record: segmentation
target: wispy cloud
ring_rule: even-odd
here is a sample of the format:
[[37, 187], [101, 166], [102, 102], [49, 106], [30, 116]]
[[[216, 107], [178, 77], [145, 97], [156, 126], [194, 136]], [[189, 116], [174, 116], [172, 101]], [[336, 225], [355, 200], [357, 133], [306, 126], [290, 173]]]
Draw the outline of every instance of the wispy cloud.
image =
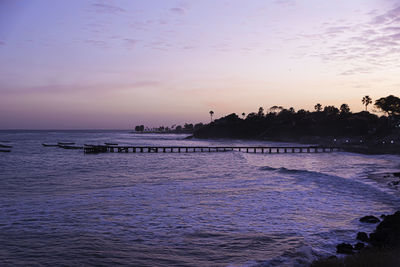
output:
[[391, 24], [395, 22], [400, 22], [400, 6], [397, 7], [392, 9], [383, 14], [376, 16], [375, 17], [373, 20], [373, 24], [381, 25], [382, 24]]
[[130, 49], [135, 47], [137, 45], [138, 41], [139, 40], [134, 39], [127, 38], [123, 39], [123, 41], [126, 47]]
[[6, 43], [5, 42], [0, 40], [0, 46], [4, 46]]
[[184, 8], [180, 7], [172, 7], [174, 8], [170, 8], [170, 11], [173, 13], [182, 15], [185, 14], [186, 10]]
[[57, 94], [83, 94], [87, 93], [91, 94], [95, 93], [110, 92], [110, 90], [114, 93], [118, 91], [133, 91], [145, 88], [149, 89], [153, 88], [157, 88], [161, 83], [155, 80], [139, 80], [123, 83], [109, 83], [93, 84], [82, 84], [80, 83], [64, 85], [66, 84], [51, 84], [40, 86], [9, 86], [0, 84], [1, 92], [5, 94], [11, 95], [30, 94], [28, 93], [37, 94], [44, 94], [48, 95]]
[[94, 2], [91, 6], [92, 8], [95, 12], [102, 13], [115, 14], [122, 13], [126, 12], [126, 10], [110, 3], [110, 1], [99, 1], [95, 3]]
[[296, 1], [294, 0], [275, 0], [274, 3], [279, 5], [294, 6], [296, 3]]
[[106, 49], [106, 48], [110, 48], [109, 42], [108, 44], [107, 42], [100, 40], [96, 40], [88, 39], [90, 40], [85, 40], [85, 43], [96, 47]]
[[[398, 67], [398, 60], [400, 56], [400, 6], [380, 14], [376, 11], [369, 13], [370, 19], [362, 23], [355, 23], [341, 22], [334, 25], [326, 25], [321, 33], [308, 35], [303, 35], [303, 38], [309, 38], [315, 42], [319, 42], [321, 49], [312, 55], [318, 57], [327, 63], [338, 62], [345, 68], [340, 74], [343, 75], [349, 75], [369, 73], [379, 69]], [[328, 37], [330, 42], [325, 42]]]

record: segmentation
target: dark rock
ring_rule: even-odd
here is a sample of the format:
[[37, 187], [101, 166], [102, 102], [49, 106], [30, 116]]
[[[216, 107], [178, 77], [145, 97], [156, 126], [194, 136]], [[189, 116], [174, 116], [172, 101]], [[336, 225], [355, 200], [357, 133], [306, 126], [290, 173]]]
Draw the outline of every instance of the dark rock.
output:
[[400, 172], [397, 172], [392, 174], [396, 177], [400, 177]]
[[379, 216], [381, 217], [379, 218], [383, 219], [387, 216], [384, 214], [383, 214]]
[[394, 186], [399, 184], [400, 182], [400, 181], [392, 181], [387, 184], [390, 186]]
[[363, 232], [358, 232], [357, 235], [356, 239], [357, 239], [364, 242], [368, 242], [369, 240], [367, 233]]
[[376, 247], [382, 247], [393, 248], [400, 245], [400, 211], [398, 211], [391, 215], [387, 215], [381, 223], [379, 224], [374, 232], [370, 234], [369, 239], [370, 237], [370, 244]]
[[336, 246], [337, 250], [337, 253], [344, 254], [352, 254], [354, 253], [353, 248], [354, 247], [350, 244], [346, 243], [341, 243]]
[[355, 244], [354, 249], [356, 250], [360, 250], [364, 248], [365, 246], [365, 244], [361, 242], [357, 242], [359, 243]]
[[377, 223], [381, 221], [376, 217], [374, 216], [365, 216], [359, 219], [360, 222], [371, 223]]

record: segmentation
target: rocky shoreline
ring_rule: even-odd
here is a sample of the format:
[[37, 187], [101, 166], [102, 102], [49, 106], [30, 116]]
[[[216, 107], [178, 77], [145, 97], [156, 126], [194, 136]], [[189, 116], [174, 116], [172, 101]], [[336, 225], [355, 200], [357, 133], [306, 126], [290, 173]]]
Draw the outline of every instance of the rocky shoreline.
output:
[[[359, 218], [360, 223], [373, 224], [378, 224], [374, 231], [370, 233], [362, 232], [358, 232], [353, 243], [341, 243], [336, 246], [336, 252], [339, 256], [332, 256], [314, 261], [310, 266], [312, 267], [341, 266], [371, 266], [375, 267], [388, 266], [400, 266], [400, 210], [390, 215], [381, 214], [380, 218], [370, 215]], [[375, 174], [369, 177], [378, 182], [385, 184], [389, 188], [398, 192], [400, 185], [400, 172], [387, 172], [385, 173]]]
[[370, 215], [360, 218], [359, 221], [363, 223], [379, 223], [374, 231], [368, 235], [366, 232], [358, 232], [353, 245], [349, 243], [344, 243], [338, 244], [336, 248], [338, 254], [345, 254], [345, 257], [340, 257], [332, 256], [328, 258], [320, 259], [313, 262], [310, 266], [313, 267], [340, 266], [371, 266], [375, 267], [386, 266], [400, 266], [400, 211], [398, 211], [390, 215], [381, 215], [381, 219]]

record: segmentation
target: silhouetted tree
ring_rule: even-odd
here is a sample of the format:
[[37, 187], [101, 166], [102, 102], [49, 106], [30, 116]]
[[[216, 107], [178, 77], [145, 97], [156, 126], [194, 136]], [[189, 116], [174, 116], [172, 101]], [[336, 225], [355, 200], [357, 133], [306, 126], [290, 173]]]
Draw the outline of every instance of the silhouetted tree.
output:
[[258, 114], [257, 112], [258, 117], [264, 117], [264, 108], [263, 107], [259, 107]]
[[345, 103], [341, 105], [340, 108], [340, 112], [343, 114], [350, 113], [350, 109], [348, 105], [349, 104], [345, 104]]
[[204, 125], [202, 124], [204, 123], [198, 123], [194, 125], [194, 131], [201, 129]]
[[328, 114], [337, 114], [339, 113], [339, 109], [334, 106], [325, 106], [324, 108], [324, 112]]
[[389, 116], [392, 115], [399, 115], [400, 113], [400, 98], [397, 97], [392, 95], [389, 95], [389, 96], [381, 98], [375, 101], [375, 105], [376, 107], [384, 112], [386, 112]]
[[372, 99], [367, 95], [363, 97], [362, 100], [363, 105], [365, 105], [365, 109], [367, 112], [367, 106], [372, 103]]
[[281, 106], [275, 106], [277, 105], [273, 106], [270, 108], [270, 112], [273, 113], [278, 113], [283, 110], [283, 107]]
[[257, 115], [255, 112], [252, 112], [247, 115], [247, 119], [252, 119], [258, 116]]
[[213, 120], [213, 116], [214, 112], [212, 110], [210, 111], [209, 112], [211, 119], [211, 123]]
[[244, 112], [240, 115], [242, 115], [243, 119], [245, 119], [245, 115], [246, 115]]
[[321, 112], [322, 110], [322, 105], [319, 103], [317, 103], [314, 107], [314, 108], [317, 112]]
[[135, 131], [138, 132], [143, 132], [145, 128], [144, 125], [137, 125], [139, 126], [135, 126]]
[[193, 131], [193, 124], [189, 123], [191, 124], [185, 123], [184, 126], [184, 130], [187, 131]]
[[295, 113], [295, 109], [292, 107], [290, 107], [289, 110], [290, 113], [294, 114]]

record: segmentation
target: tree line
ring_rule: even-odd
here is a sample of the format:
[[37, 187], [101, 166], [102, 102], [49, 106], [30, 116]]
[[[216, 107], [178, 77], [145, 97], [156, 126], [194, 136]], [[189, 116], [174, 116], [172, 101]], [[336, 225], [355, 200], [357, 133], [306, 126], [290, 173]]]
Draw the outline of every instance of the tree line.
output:
[[189, 123], [185, 123], [183, 126], [179, 125], [173, 125], [169, 127], [168, 126], [150, 127], [146, 127], [143, 125], [136, 125], [134, 128], [134, 132], [143, 133], [147, 133], [151, 132], [154, 133], [192, 133], [197, 130], [203, 127], [205, 125], [202, 123], [195, 123], [197, 124]]
[[194, 136], [201, 138], [214, 138], [218, 137], [239, 138], [291, 139], [297, 139], [303, 136], [370, 136], [368, 137], [391, 135], [394, 131], [398, 132], [400, 125], [400, 98], [392, 95], [375, 100], [374, 107], [385, 115], [381, 116], [368, 112], [368, 106], [373, 103], [372, 99], [367, 95], [362, 98], [362, 103], [365, 107], [365, 111], [352, 113], [348, 104], [342, 104], [339, 108], [332, 105], [323, 106], [318, 102], [314, 107], [314, 111], [309, 111], [301, 109], [296, 112], [292, 107], [287, 109], [281, 106], [272, 106], [266, 113], [262, 106], [256, 112], [252, 112], [248, 114], [242, 113], [240, 117], [234, 113], [212, 121], [212, 116], [215, 112], [210, 112], [212, 122], [194, 132]]

